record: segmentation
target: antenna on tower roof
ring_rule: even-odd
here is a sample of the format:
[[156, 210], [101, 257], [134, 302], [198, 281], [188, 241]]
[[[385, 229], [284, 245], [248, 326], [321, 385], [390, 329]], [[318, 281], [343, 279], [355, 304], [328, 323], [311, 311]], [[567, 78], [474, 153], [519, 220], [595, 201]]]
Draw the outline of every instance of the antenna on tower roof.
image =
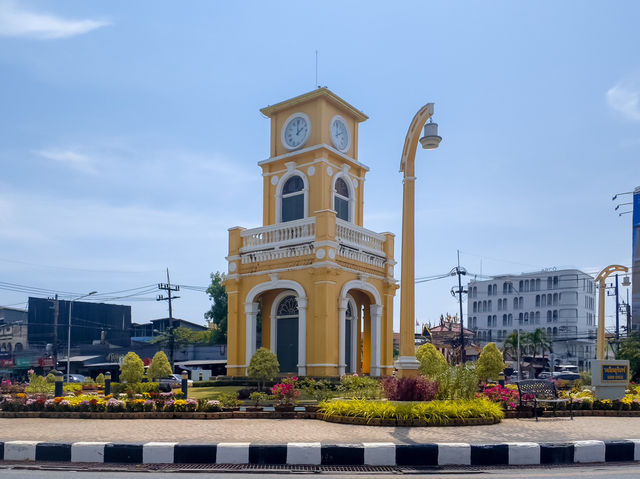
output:
[[318, 50], [315, 50], [315, 84], [319, 89], [320, 87], [318, 81]]

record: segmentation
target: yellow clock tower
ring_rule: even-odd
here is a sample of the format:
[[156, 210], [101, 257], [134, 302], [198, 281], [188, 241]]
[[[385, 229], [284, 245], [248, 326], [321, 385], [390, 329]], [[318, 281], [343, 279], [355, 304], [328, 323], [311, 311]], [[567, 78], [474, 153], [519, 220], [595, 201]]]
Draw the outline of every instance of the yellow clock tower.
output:
[[229, 230], [228, 276], [225, 285], [228, 296], [228, 375], [245, 377], [250, 359], [260, 344], [277, 354], [282, 373], [292, 373], [301, 376], [336, 376], [355, 372], [378, 376], [391, 374], [393, 370], [393, 297], [398, 286], [393, 276], [394, 234], [376, 233], [363, 228], [364, 179], [369, 168], [358, 161], [358, 125], [368, 117], [326, 88], [319, 88], [311, 92], [262, 109], [262, 113], [271, 119], [270, 157], [258, 163], [263, 174], [263, 227], [249, 229], [234, 227]]

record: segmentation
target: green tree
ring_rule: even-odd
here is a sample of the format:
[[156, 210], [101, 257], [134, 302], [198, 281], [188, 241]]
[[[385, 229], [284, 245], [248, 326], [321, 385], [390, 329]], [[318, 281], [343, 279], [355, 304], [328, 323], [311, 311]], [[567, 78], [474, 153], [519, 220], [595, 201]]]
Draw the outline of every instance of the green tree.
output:
[[120, 382], [125, 382], [129, 384], [140, 383], [144, 375], [144, 364], [140, 357], [135, 352], [128, 352], [126, 355], [120, 368], [120, 377], [119, 375]]
[[636, 382], [640, 380], [640, 332], [634, 332], [627, 338], [622, 341], [617, 355], [617, 359], [629, 360], [630, 364], [631, 376], [632, 381]]
[[162, 378], [166, 377], [172, 374], [172, 370], [168, 359], [166, 355], [163, 351], [158, 351], [154, 356], [147, 370], [147, 377], [152, 381]]
[[105, 378], [103, 373], [99, 373], [96, 378], [95, 382], [100, 385], [104, 386], [105, 384]]
[[498, 348], [494, 342], [489, 342], [483, 349], [477, 362], [477, 373], [480, 380], [486, 381], [490, 379], [498, 379], [499, 373], [503, 371], [505, 367], [504, 359], [502, 353]]
[[276, 354], [261, 346], [251, 358], [248, 370], [248, 376], [259, 381], [259, 389], [262, 390], [265, 382], [274, 380], [277, 376], [280, 370], [280, 366]]
[[[503, 346], [503, 351], [504, 355], [509, 357], [514, 360], [518, 359], [517, 358], [518, 332], [514, 330], [505, 340]], [[524, 354], [530, 352], [532, 348], [532, 335], [528, 333], [522, 332], [520, 334], [520, 345], [521, 353]]]
[[436, 349], [434, 345], [430, 343], [426, 343], [419, 347], [416, 352], [416, 359], [420, 362], [419, 372], [430, 379], [434, 379], [448, 368], [448, 364], [442, 353]]
[[545, 330], [541, 328], [537, 328], [534, 332], [529, 334], [528, 338], [531, 344], [532, 353], [534, 358], [535, 358], [539, 350], [543, 358], [545, 351], [553, 352], [553, 342], [548, 340]]
[[213, 331], [212, 344], [222, 344], [227, 342], [227, 314], [228, 302], [226, 290], [223, 283], [227, 276], [222, 272], [211, 273], [211, 284], [206, 291], [212, 303], [211, 309], [204, 315]]

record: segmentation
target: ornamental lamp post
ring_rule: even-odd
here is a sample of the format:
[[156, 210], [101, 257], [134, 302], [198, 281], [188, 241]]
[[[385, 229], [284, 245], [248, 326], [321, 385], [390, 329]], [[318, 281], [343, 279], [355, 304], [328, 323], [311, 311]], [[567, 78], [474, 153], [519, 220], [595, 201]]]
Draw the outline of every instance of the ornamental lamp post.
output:
[[606, 348], [605, 331], [605, 294], [606, 286], [605, 281], [608, 276], [616, 272], [628, 273], [628, 268], [620, 265], [609, 265], [600, 272], [595, 279], [599, 287], [598, 310], [598, 323], [596, 349], [596, 359], [601, 360], [605, 359]]
[[[427, 103], [414, 116], [406, 135], [400, 167], [400, 171], [403, 175], [403, 206], [402, 229], [401, 272], [400, 325], [400, 350], [397, 363], [399, 377], [416, 377], [419, 364], [415, 356], [415, 340], [414, 335], [415, 313], [415, 244], [414, 240], [415, 232], [415, 158], [418, 142], [427, 150], [437, 149], [442, 139], [438, 134], [438, 124], [433, 122], [425, 123], [433, 117], [434, 103]], [[419, 136], [424, 125], [424, 136]]]

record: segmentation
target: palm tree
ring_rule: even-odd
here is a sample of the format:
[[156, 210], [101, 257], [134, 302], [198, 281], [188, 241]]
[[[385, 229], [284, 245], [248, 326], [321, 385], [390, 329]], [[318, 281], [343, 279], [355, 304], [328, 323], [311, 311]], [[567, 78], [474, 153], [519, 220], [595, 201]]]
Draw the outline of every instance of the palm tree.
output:
[[534, 332], [529, 334], [530, 338], [530, 342], [533, 350], [533, 356], [535, 359], [538, 349], [540, 349], [543, 358], [545, 351], [553, 352], [553, 343], [547, 337], [544, 329], [538, 327]]
[[[517, 360], [518, 335], [518, 331], [513, 331], [505, 340], [503, 346], [503, 355], [509, 355], [513, 360]], [[520, 334], [520, 346], [521, 352], [525, 353], [530, 352], [532, 346], [531, 339], [531, 334], [522, 332]]]

